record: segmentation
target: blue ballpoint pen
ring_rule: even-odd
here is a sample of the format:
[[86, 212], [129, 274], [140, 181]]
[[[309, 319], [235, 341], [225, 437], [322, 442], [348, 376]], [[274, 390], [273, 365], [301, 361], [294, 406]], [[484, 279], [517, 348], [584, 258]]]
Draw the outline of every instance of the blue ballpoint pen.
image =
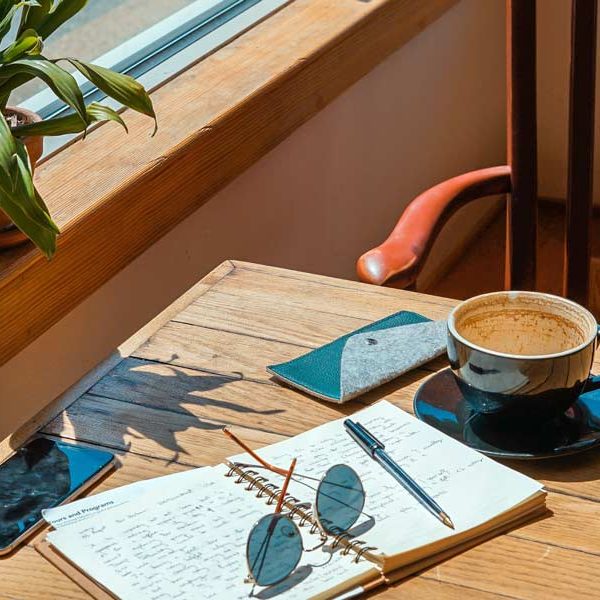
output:
[[385, 446], [366, 429], [360, 423], [347, 419], [344, 422], [344, 426], [350, 435], [369, 456], [377, 462], [391, 475], [414, 497], [426, 508], [444, 524], [454, 530], [454, 525], [452, 521], [445, 511], [385, 452]]

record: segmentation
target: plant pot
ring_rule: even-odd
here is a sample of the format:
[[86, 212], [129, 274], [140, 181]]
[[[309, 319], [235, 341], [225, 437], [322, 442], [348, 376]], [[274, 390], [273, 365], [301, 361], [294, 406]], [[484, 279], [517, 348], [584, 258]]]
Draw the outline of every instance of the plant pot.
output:
[[[5, 248], [15, 246], [27, 241], [27, 237], [15, 226], [10, 218], [0, 209], [0, 248]], [[43, 138], [39, 136], [26, 137], [22, 140], [26, 147], [29, 155], [31, 166], [32, 174], [43, 150]], [[37, 114], [31, 111], [24, 109], [12, 107], [7, 107], [3, 113], [8, 116], [16, 115], [20, 124], [28, 124], [41, 121], [41, 117]]]

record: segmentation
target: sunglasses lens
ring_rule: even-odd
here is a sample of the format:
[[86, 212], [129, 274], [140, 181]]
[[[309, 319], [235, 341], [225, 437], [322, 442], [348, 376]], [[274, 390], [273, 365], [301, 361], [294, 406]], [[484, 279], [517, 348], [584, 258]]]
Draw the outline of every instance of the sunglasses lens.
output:
[[250, 573], [259, 586], [269, 586], [280, 582], [293, 572], [300, 560], [303, 549], [301, 535], [296, 525], [289, 517], [278, 514], [270, 514], [261, 518], [253, 528], [250, 533], [247, 544], [247, 557]]
[[326, 532], [335, 535], [347, 531], [359, 518], [365, 503], [365, 493], [360, 479], [357, 473], [349, 466], [340, 464], [332, 467], [327, 471], [318, 488], [316, 499], [316, 515], [321, 526]]

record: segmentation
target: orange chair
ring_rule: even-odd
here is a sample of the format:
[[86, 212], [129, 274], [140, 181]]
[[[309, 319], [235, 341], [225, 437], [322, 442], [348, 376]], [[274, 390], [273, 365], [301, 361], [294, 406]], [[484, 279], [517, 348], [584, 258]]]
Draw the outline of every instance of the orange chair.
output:
[[[393, 281], [401, 287], [412, 288], [437, 235], [449, 218], [464, 205], [475, 199], [490, 195], [507, 194], [506, 289], [535, 289], [536, 279], [537, 165], [536, 80], [536, 0], [507, 0], [507, 114], [508, 164], [475, 171], [449, 179], [427, 190], [409, 204], [389, 237], [380, 245], [361, 256], [357, 263], [358, 276], [362, 281], [378, 285]], [[592, 211], [592, 178], [594, 135], [595, 69], [597, 0], [572, 0], [572, 20], [566, 236], [565, 255], [564, 295], [587, 306], [589, 298], [590, 230]]]

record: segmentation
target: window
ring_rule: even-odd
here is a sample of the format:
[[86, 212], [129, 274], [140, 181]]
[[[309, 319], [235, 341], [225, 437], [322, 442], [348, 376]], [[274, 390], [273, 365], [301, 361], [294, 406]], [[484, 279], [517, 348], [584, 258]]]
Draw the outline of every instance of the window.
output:
[[[45, 43], [44, 53], [49, 57], [74, 56], [133, 76], [150, 90], [238, 35], [291, 0], [101, 0], [87, 3], [88, 5]], [[37, 80], [18, 90], [19, 96], [13, 95], [10, 102], [37, 112], [44, 118], [62, 116], [70, 110]], [[82, 89], [86, 103], [104, 100], [104, 94], [78, 74], [74, 74]], [[45, 138], [45, 155], [52, 154], [75, 136]], [[105, 103], [121, 109], [118, 104], [109, 99]]]

